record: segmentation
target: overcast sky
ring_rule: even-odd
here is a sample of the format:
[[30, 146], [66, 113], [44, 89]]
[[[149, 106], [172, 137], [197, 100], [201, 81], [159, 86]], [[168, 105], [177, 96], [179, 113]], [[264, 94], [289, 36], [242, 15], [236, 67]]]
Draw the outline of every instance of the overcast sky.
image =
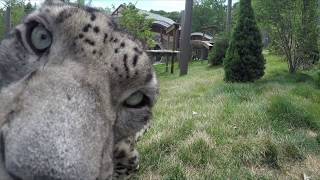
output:
[[[150, 9], [157, 10], [163, 10], [168, 12], [175, 11], [180, 11], [184, 9], [185, 5], [185, 0], [92, 0], [92, 6], [97, 7], [107, 7], [112, 8], [112, 4], [113, 5], [117, 8], [120, 4], [127, 3], [132, 2], [130, 3], [136, 4], [136, 7], [143, 10], [152, 10]], [[45, 0], [31, 0], [29, 1], [33, 4], [35, 3], [39, 4]], [[233, 2], [238, 2], [238, 0], [233, 0]], [[86, 4], [88, 1], [90, 0], [86, 0]], [[76, 0], [72, 0], [70, 1], [74, 1]]]

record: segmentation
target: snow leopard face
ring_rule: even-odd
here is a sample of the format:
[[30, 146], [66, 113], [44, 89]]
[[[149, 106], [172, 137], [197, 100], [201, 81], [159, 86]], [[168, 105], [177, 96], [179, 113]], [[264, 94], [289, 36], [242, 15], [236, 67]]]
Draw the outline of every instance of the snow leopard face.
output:
[[138, 153], [135, 148], [136, 136], [147, 129], [152, 115], [151, 111], [158, 93], [158, 85], [153, 67], [140, 42], [134, 39], [129, 35], [119, 30], [109, 16], [92, 8], [79, 7], [64, 3], [58, 0], [47, 0], [41, 8], [27, 16], [22, 24], [18, 25], [0, 45], [0, 113], [1, 136], [0, 151], [0, 179], [5, 180], [21, 179], [26, 180], [32, 179], [101, 180], [116, 178], [126, 178], [138, 169]]

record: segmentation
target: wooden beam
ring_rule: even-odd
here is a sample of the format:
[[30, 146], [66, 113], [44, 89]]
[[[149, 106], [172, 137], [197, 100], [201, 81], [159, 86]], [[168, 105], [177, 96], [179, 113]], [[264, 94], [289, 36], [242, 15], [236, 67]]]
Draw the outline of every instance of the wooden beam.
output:
[[179, 51], [165, 50], [146, 50], [147, 53], [154, 54], [178, 54], [181, 52]]

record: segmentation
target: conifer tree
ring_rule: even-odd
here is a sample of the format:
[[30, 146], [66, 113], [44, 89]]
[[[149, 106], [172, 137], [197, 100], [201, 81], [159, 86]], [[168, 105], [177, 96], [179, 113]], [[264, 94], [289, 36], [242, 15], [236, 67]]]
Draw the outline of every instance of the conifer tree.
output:
[[263, 47], [260, 32], [255, 20], [254, 12], [251, 5], [251, 0], [240, 0], [240, 9], [238, 21], [232, 35], [230, 45], [227, 52], [224, 62], [225, 76], [225, 80], [229, 82], [251, 82], [261, 78], [264, 74], [265, 64], [265, 60], [262, 54], [262, 49]]

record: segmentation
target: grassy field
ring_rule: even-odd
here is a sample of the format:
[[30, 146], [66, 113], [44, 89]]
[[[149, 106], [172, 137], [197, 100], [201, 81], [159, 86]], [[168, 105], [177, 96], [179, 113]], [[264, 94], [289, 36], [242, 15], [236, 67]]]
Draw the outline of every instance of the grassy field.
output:
[[304, 175], [316, 179], [320, 179], [320, 86], [315, 82], [317, 70], [289, 75], [286, 64], [278, 56], [266, 55], [267, 61], [266, 75], [260, 80], [254, 83], [240, 84], [228, 84], [223, 81], [223, 67], [213, 68], [208, 68], [206, 63], [193, 63], [190, 68], [189, 76], [179, 77], [178, 72], [174, 75], [164, 73], [164, 65], [156, 65], [160, 86], [160, 96], [154, 111], [154, 117], [152, 129], [147, 133], [139, 143], [139, 150], [141, 154], [140, 172], [135, 179], [276, 179], [302, 179]]

